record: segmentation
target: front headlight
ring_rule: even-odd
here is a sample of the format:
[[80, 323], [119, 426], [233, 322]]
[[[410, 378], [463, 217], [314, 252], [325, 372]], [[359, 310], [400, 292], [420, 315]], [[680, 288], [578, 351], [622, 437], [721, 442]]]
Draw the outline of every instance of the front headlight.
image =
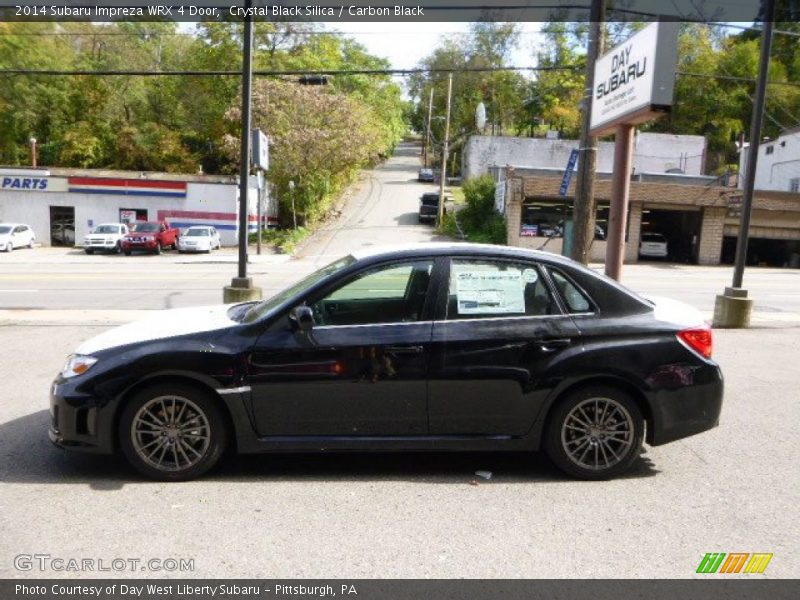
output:
[[62, 377], [69, 378], [82, 374], [89, 370], [99, 359], [90, 356], [80, 355], [70, 355], [67, 359], [66, 363], [61, 373]]

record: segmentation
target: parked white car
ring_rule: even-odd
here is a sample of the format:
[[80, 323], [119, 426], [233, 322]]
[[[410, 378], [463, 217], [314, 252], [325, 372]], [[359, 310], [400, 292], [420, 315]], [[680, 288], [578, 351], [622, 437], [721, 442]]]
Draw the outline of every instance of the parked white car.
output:
[[32, 248], [35, 242], [35, 235], [32, 229], [28, 225], [16, 223], [0, 223], [0, 250], [10, 252], [16, 248], [25, 247]]
[[83, 246], [86, 254], [93, 254], [95, 250], [108, 252], [121, 253], [121, 239], [129, 232], [127, 225], [120, 223], [107, 223], [98, 225], [93, 231], [84, 238]]
[[178, 248], [179, 252], [210, 252], [221, 247], [220, 236], [216, 229], [212, 226], [191, 226], [178, 238]]
[[639, 256], [654, 258], [666, 258], [668, 255], [668, 244], [666, 238], [661, 233], [642, 233], [639, 249]]

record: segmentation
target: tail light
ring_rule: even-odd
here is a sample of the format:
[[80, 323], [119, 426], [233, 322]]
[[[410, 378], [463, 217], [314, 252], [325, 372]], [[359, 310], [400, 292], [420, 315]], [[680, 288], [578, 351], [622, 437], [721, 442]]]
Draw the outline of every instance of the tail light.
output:
[[684, 329], [677, 334], [678, 339], [691, 349], [705, 358], [711, 358], [713, 348], [712, 331], [708, 325], [704, 327]]

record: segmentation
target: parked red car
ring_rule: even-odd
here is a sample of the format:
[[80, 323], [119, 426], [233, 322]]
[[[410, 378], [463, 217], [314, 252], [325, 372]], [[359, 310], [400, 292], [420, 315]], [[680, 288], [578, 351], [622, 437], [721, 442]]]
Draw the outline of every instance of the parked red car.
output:
[[176, 228], [171, 228], [168, 223], [163, 222], [140, 222], [135, 224], [131, 232], [124, 236], [121, 242], [122, 251], [129, 257], [133, 251], [138, 250], [160, 254], [164, 248], [176, 248], [179, 235], [179, 230]]

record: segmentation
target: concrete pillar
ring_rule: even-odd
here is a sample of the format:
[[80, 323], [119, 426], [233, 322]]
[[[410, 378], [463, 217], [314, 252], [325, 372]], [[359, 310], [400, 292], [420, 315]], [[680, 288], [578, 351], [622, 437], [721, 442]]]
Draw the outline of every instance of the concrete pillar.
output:
[[724, 226], [724, 221], [727, 209], [723, 207], [704, 207], [703, 212], [698, 253], [698, 264], [703, 265], [718, 265], [720, 262], [723, 238]]
[[625, 263], [630, 264], [635, 264], [638, 260], [638, 251], [641, 235], [641, 228], [643, 203], [631, 203], [630, 207], [628, 229], [628, 236], [625, 251]]

